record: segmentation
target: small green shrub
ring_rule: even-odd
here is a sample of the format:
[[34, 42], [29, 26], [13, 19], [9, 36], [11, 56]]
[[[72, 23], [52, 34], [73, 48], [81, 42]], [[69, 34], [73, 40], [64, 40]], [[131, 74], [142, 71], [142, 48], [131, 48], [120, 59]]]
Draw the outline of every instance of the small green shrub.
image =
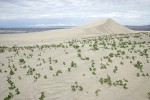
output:
[[78, 88], [79, 91], [83, 91], [83, 87], [82, 86], [77, 83], [79, 82], [75, 82], [73, 86], [72, 84], [71, 87], [72, 91], [76, 91]]
[[147, 93], [149, 94], [147, 94], [149, 99], [150, 99], [150, 92]]
[[62, 70], [57, 70], [56, 75], [57, 76], [62, 73]]
[[12, 99], [14, 95], [10, 92], [9, 92], [8, 96], [4, 98], [4, 100], [8, 100]]
[[100, 91], [100, 89], [97, 89], [95, 92], [96, 96], [100, 95], [98, 94]]
[[40, 96], [39, 100], [44, 100], [45, 96], [44, 92], [41, 92], [41, 96]]
[[20, 92], [18, 88], [15, 90], [15, 91], [17, 95], [21, 93]]

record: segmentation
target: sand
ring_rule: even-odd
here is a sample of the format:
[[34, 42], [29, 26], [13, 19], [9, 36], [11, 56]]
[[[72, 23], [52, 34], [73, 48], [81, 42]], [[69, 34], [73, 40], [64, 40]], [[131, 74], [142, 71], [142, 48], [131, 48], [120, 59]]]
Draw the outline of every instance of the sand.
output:
[[[138, 33], [132, 30], [128, 29], [121, 25], [120, 25], [111, 19], [106, 19], [94, 22], [69, 29], [55, 30], [43, 32], [37, 32], [29, 34], [12, 34], [8, 35], [4, 34], [0, 35], [0, 46], [6, 46], [9, 48], [0, 47], [0, 62], [0, 100], [2, 100], [8, 96], [11, 92], [13, 95], [12, 100], [37, 100], [40, 98], [46, 100], [113, 100], [149, 100], [148, 95], [150, 84], [150, 69], [149, 65], [150, 47], [150, 33], [147, 32], [143, 33]], [[14, 89], [9, 89], [10, 85], [8, 81], [8, 76], [13, 83], [12, 87], [15, 85]], [[102, 84], [99, 80], [107, 78], [110, 75], [110, 79]], [[139, 67], [135, 67], [139, 60], [141, 63], [142, 68], [140, 71]], [[121, 81], [122, 85], [117, 84], [117, 81]], [[113, 52], [113, 58], [109, 55]], [[16, 92], [18, 87], [19, 92], [20, 93]], [[147, 49], [146, 53], [142, 53]], [[15, 44], [17, 46], [12, 48]], [[115, 46], [111, 45], [115, 43]], [[122, 35], [119, 33], [123, 33]]]
[[[32, 42], [33, 41], [48, 40], [61, 39], [65, 40], [66, 38], [79, 38], [83, 36], [87, 36], [104, 35], [109, 34], [126, 33], [135, 33], [137, 32], [129, 29], [128, 29], [125, 27], [117, 23], [111, 19], [101, 19], [103, 20], [98, 20], [87, 24], [75, 27], [69, 29], [53, 30], [41, 32], [34, 32], [29, 34], [25, 33], [19, 34], [3, 34], [0, 36], [0, 40], [3, 41], [17, 41], [18, 43], [18, 39], [20, 41], [28, 41], [26, 42], [30, 41]], [[63, 39], [64, 37], [65, 39]]]

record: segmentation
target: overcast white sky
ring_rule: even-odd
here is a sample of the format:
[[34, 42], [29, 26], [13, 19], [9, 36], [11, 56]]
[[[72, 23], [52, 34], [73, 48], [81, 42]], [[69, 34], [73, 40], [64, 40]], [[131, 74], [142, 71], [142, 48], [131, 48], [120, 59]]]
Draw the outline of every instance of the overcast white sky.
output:
[[34, 26], [61, 25], [77, 25], [85, 23], [89, 21], [104, 18], [111, 18], [118, 22], [118, 23], [126, 25], [146, 25], [150, 24], [150, 0], [0, 0], [0, 27], [27, 27]]

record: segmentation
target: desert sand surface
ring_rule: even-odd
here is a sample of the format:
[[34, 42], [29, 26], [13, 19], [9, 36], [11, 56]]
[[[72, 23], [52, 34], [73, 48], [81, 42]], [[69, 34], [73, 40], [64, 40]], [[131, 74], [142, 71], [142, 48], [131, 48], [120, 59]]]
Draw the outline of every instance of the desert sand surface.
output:
[[56, 39], [59, 40], [64, 40], [72, 38], [79, 38], [87, 36], [104, 35], [110, 34], [125, 33], [136, 33], [136, 31], [131, 30], [117, 23], [111, 19], [110, 18], [104, 19], [94, 21], [87, 24], [76, 27], [75, 27], [68, 29], [53, 30], [41, 32], [36, 32], [30, 33], [30, 35], [26, 33], [18, 34], [1, 34], [0, 39], [1, 43], [5, 43], [9, 41], [10, 44], [12, 40], [14, 42], [16, 41], [18, 44], [18, 41], [22, 41], [29, 42], [31, 43], [37, 41], [35, 42], [42, 41], [55, 41]]
[[103, 20], [97, 21], [69, 29], [55, 30], [43, 32], [37, 32], [29, 34], [0, 34], [0, 39], [0, 100], [68, 100], [149, 100], [150, 98], [150, 57], [150, 32], [137, 32], [129, 29], [117, 23], [111, 19], [105, 19]]

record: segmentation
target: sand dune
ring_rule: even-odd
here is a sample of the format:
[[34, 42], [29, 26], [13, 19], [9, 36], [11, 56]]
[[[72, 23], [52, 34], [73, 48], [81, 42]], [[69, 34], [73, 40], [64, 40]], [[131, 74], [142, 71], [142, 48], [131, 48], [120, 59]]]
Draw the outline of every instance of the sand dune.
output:
[[86, 31], [87, 29], [89, 34], [89, 32], [93, 33], [108, 34], [124, 33], [133, 33], [134, 31], [127, 28], [117, 23], [113, 20], [109, 18], [110, 19], [105, 19], [92, 22], [88, 24], [81, 26], [77, 27], [80, 29], [84, 29], [86, 33]]
[[111, 19], [102, 19], [104, 20], [100, 20], [92, 22], [91, 22], [88, 24], [83, 25], [76, 27], [71, 28], [69, 29], [53, 30], [42, 32], [36, 32], [28, 34], [27, 33], [21, 34], [9, 34], [5, 35], [5, 34], [0, 35], [0, 40], [7, 41], [7, 40], [12, 41], [10, 40], [16, 41], [20, 40], [25, 41], [31, 41], [40, 40], [53, 39], [68, 38], [66, 37], [71, 38], [69, 37], [75, 38], [75, 37], [77, 38], [82, 36], [82, 35], [86, 36], [93, 35], [104, 35], [109, 34], [126, 33], [135, 33], [135, 31], [129, 29], [117, 23]]

